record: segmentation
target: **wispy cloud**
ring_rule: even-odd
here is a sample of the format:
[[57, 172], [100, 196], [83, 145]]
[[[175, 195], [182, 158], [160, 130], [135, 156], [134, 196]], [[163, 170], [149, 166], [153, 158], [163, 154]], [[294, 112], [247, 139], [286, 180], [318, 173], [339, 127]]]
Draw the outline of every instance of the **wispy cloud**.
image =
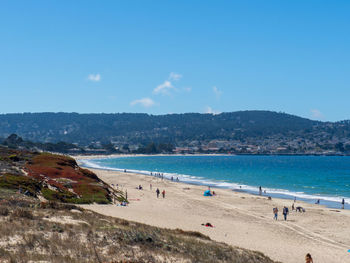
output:
[[163, 81], [165, 82], [161, 84], [156, 87], [153, 91], [154, 95], [155, 94], [170, 95], [170, 91], [175, 89], [171, 82], [167, 80], [165, 81]]
[[179, 81], [182, 77], [182, 75], [174, 72], [171, 72], [167, 80], [166, 80], [161, 84], [154, 88], [153, 93], [156, 94], [167, 95], [171, 95], [171, 91], [178, 91], [174, 86], [172, 83], [174, 81]]
[[174, 72], [171, 72], [168, 79], [171, 81], [177, 81], [181, 79], [182, 77], [182, 75]]
[[311, 117], [315, 119], [323, 119], [324, 117], [324, 116], [320, 110], [316, 109], [312, 109], [310, 110], [311, 114]]
[[216, 111], [218, 110], [213, 110], [212, 108], [208, 106], [206, 109], [205, 113], [210, 114], [217, 115], [221, 113], [222, 112]]
[[192, 91], [192, 87], [185, 87], [184, 86], [183, 91], [187, 92], [191, 92]]
[[222, 91], [221, 91], [215, 86], [212, 88], [215, 95], [217, 99], [221, 99], [220, 98], [222, 94]]
[[88, 76], [88, 80], [94, 82], [99, 82], [101, 79], [101, 75], [99, 74], [89, 74]]
[[142, 99], [135, 100], [130, 103], [131, 106], [140, 105], [144, 107], [150, 107], [154, 105], [155, 103], [152, 99], [148, 98], [140, 98]]

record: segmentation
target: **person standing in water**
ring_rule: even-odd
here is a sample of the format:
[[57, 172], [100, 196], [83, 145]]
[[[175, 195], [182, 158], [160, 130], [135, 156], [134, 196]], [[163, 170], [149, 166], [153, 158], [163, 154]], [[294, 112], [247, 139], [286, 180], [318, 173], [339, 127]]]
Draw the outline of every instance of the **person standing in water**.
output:
[[343, 197], [342, 201], [341, 205], [342, 203], [342, 209], [344, 209], [345, 203], [345, 199]]

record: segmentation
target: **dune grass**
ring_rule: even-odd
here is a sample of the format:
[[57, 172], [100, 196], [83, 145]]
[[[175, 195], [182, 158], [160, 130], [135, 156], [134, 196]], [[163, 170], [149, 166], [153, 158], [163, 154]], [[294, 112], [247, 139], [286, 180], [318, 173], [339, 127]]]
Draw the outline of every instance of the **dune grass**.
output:
[[175, 230], [164, 229], [101, 215], [71, 204], [65, 204], [54, 202], [41, 203], [36, 199], [28, 197], [12, 192], [5, 192], [0, 190], [0, 241], [1, 245], [0, 254], [0, 262], [34, 262], [38, 261], [57, 262], [77, 262], [81, 263], [89, 262], [211, 262], [264, 263], [272, 263], [273, 261], [259, 252], [239, 248], [216, 242], [201, 233], [184, 231], [179, 229]]

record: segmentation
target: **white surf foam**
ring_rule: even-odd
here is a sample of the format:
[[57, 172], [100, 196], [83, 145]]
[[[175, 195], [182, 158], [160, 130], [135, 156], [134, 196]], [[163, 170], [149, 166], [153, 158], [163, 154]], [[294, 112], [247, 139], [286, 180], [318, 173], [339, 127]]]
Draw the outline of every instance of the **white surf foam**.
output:
[[[83, 160], [78, 160], [81, 165], [88, 168], [100, 169], [107, 170], [124, 172], [125, 171], [137, 174], [155, 176], [159, 174], [162, 174], [165, 179], [171, 180], [172, 177], [175, 182], [178, 177], [180, 182], [185, 183], [199, 185], [236, 190], [240, 190], [250, 192], [255, 194], [259, 193], [257, 186], [252, 186], [222, 181], [204, 178], [190, 175], [173, 173], [160, 173], [159, 171], [152, 171], [140, 170], [126, 169], [114, 168], [100, 165], [96, 163], [97, 159], [92, 160], [82, 159]], [[318, 199], [326, 201], [340, 203], [344, 197], [346, 204], [350, 204], [350, 198], [341, 196], [329, 196], [323, 195], [309, 194], [302, 192], [294, 192], [289, 190], [281, 189], [267, 188], [263, 188], [263, 191], [266, 191], [266, 194], [282, 195], [294, 199], [295, 197], [299, 199], [316, 200]]]

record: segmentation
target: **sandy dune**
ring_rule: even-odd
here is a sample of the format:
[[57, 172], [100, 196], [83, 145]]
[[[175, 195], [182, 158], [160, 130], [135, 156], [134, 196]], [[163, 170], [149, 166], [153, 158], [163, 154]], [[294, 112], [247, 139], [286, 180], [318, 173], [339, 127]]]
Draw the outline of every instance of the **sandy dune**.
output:
[[[291, 212], [287, 221], [283, 221], [281, 212], [284, 205], [291, 207], [293, 201], [281, 199], [268, 200], [266, 197], [234, 192], [222, 189], [214, 189], [218, 196], [204, 197], [203, 192], [207, 187], [190, 185], [168, 181], [148, 176], [127, 173], [98, 170], [93, 170], [100, 178], [111, 184], [118, 184], [120, 189], [127, 190], [130, 203], [128, 207], [122, 207], [114, 205], [88, 205], [84, 207], [102, 214], [108, 215], [166, 228], [180, 228], [184, 230], [198, 231], [207, 235], [213, 239], [233, 245], [263, 252], [274, 260], [291, 263], [304, 262], [305, 253], [311, 253], [315, 263], [350, 262], [350, 236], [350, 211], [331, 209], [320, 206], [297, 202], [296, 204], [306, 208], [306, 213]], [[272, 209], [276, 205], [280, 210], [278, 222], [273, 220]], [[157, 187], [167, 192], [164, 200], [161, 195], [158, 199], [155, 192]], [[213, 228], [204, 227], [200, 224], [209, 222], [215, 227]], [[142, 185], [144, 189], [140, 190], [135, 189], [138, 185]], [[150, 183], [153, 187], [150, 191]]]

